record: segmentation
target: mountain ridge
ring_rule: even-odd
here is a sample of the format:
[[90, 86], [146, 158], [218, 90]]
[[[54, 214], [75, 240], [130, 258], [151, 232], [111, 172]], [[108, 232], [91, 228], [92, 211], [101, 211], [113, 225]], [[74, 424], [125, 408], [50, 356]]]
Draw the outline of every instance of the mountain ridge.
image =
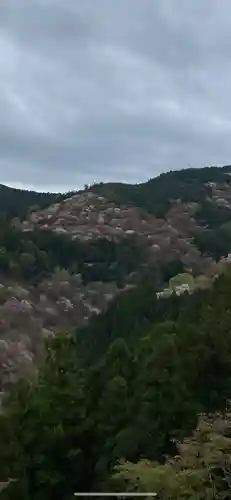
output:
[[[143, 491], [137, 480], [137, 474], [142, 482], [150, 468], [154, 483], [151, 491], [166, 492], [165, 498], [195, 498], [191, 494], [195, 488], [202, 496], [209, 491], [203, 479], [208, 478], [212, 498], [215, 494], [211, 478], [228, 499], [230, 488], [223, 480], [223, 457], [230, 456], [230, 448], [214, 434], [214, 449], [207, 440], [203, 448], [200, 434], [197, 451], [204, 450], [203, 463], [192, 461], [193, 441], [185, 442], [192, 471], [176, 491], [177, 472], [173, 468], [179, 458], [163, 465], [167, 457], [177, 455], [177, 443], [195, 429], [200, 412], [213, 414], [215, 428], [219, 423], [214, 412], [226, 410], [230, 402], [231, 380], [230, 292], [231, 280], [231, 202], [230, 167], [223, 170], [173, 172], [139, 187], [120, 185], [91, 187], [57, 200], [52, 205], [29, 208], [24, 216], [20, 205], [18, 217], [2, 217], [0, 223], [0, 388], [1, 392], [0, 445], [1, 480], [16, 479], [17, 488], [9, 486], [6, 492], [7, 500], [48, 497], [69, 500], [79, 491], [115, 491], [112, 483], [116, 481], [119, 491]], [[113, 467], [120, 462], [122, 468], [117, 475], [113, 475]], [[165, 471], [162, 482], [158, 482], [158, 473]], [[170, 478], [166, 490], [165, 478]], [[226, 425], [230, 429], [230, 415]]]
[[[16, 188], [0, 183], [0, 199], [4, 191], [9, 195], [11, 193], [17, 197], [17, 195], [24, 195], [38, 200], [44, 198], [50, 197], [50, 200], [60, 198], [64, 198], [73, 195], [77, 193], [81, 193], [85, 190], [93, 190], [97, 192], [110, 191], [111, 193], [117, 189], [120, 191], [116, 196], [127, 195], [128, 191], [126, 190], [131, 190], [135, 191], [149, 187], [153, 188], [154, 184], [163, 184], [168, 178], [175, 179], [178, 183], [185, 180], [188, 176], [188, 181], [190, 177], [199, 178], [206, 183], [206, 181], [221, 180], [223, 175], [231, 172], [231, 165], [226, 165], [222, 167], [216, 167], [216, 166], [196, 168], [191, 167], [179, 170], [171, 170], [160, 174], [144, 182], [140, 183], [109, 182], [96, 182], [89, 186], [86, 185], [84, 189], [76, 190], [76, 189], [65, 192], [43, 192], [25, 189]], [[0, 211], [2, 211], [2, 202], [0, 205]], [[34, 201], [31, 205], [36, 205]], [[128, 202], [128, 196], [126, 201]], [[172, 189], [171, 185], [170, 192]]]
[[[231, 207], [231, 166], [223, 167], [208, 167], [200, 169], [187, 169], [179, 171], [170, 171], [144, 183], [135, 185], [119, 183], [99, 183], [73, 194], [68, 194], [55, 204], [43, 210], [38, 210], [29, 215], [24, 222], [23, 230], [33, 230], [37, 227], [47, 230], [69, 234], [72, 238], [91, 239], [103, 237], [114, 239], [119, 239], [123, 236], [132, 236], [132, 234], [147, 235], [148, 229], [144, 232], [145, 224], [149, 224], [150, 235], [150, 242], [153, 231], [150, 226], [156, 226], [156, 234], [161, 226], [163, 231], [165, 226], [167, 236], [171, 238], [174, 232], [183, 239], [186, 246], [191, 241], [191, 247], [196, 248], [202, 253], [218, 260], [228, 254], [231, 249], [228, 232], [229, 226], [221, 227], [230, 221]], [[153, 238], [153, 245], [160, 243]], [[208, 239], [209, 245], [205, 246]]]
[[3, 218], [0, 225], [0, 355], [4, 366], [0, 378], [4, 387], [9, 387], [25, 367], [32, 366], [40, 356], [41, 347], [44, 339], [57, 333], [60, 329], [73, 330], [76, 326], [84, 327], [91, 317], [100, 315], [118, 295], [147, 281], [151, 281], [157, 294], [169, 287], [169, 280], [177, 274], [186, 272], [195, 277], [196, 287], [203, 288], [213, 283], [213, 279], [225, 269], [231, 250], [231, 166], [222, 168], [216, 167], [170, 172], [137, 186], [116, 183], [94, 185], [78, 192], [67, 193], [58, 198], [38, 198], [39, 205], [31, 207], [27, 199], [22, 208], [21, 200], [24, 195], [22, 191], [13, 190], [7, 219]]

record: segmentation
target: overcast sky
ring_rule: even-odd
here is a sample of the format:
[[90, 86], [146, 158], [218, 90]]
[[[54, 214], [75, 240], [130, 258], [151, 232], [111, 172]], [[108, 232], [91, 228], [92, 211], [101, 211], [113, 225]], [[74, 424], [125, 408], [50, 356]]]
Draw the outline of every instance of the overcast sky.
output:
[[0, 5], [0, 183], [39, 189], [65, 190], [80, 188], [86, 183], [110, 180], [132, 182], [140, 182], [169, 169], [231, 163], [231, 0], [106, 0], [1, 0]]

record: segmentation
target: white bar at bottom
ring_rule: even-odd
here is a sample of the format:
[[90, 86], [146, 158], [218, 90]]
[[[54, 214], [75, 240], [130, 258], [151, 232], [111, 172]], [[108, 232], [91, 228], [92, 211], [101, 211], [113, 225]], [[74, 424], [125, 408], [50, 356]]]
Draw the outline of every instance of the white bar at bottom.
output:
[[122, 492], [114, 493], [108, 492], [110, 493], [91, 492], [93, 493], [74, 493], [74, 496], [77, 497], [102, 497], [106, 496], [113, 497], [155, 497], [157, 496], [157, 493], [151, 493], [143, 492], [145, 493], [129, 492]]

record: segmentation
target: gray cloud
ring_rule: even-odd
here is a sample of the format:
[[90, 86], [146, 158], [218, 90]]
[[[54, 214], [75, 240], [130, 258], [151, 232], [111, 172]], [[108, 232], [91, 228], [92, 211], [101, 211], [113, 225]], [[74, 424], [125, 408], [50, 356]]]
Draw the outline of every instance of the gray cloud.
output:
[[231, 68], [230, 63], [231, 41], [231, 6], [229, 0], [223, 0], [222, 5], [216, 0], [154, 0], [10, 0], [0, 3], [0, 182], [16, 185], [59, 190], [74, 189], [94, 181], [121, 180], [129, 182], [143, 181], [168, 169], [231, 163]]

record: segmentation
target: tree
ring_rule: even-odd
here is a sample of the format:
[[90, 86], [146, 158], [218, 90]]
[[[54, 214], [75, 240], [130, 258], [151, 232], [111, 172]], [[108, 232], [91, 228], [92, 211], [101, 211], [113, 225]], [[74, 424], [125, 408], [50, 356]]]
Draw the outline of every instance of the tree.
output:
[[164, 465], [160, 465], [156, 463], [152, 463], [146, 460], [142, 460], [136, 464], [126, 462], [122, 462], [115, 469], [114, 474], [108, 482], [107, 487], [111, 491], [135, 491], [144, 492], [144, 497], [146, 492], [155, 492], [157, 498], [163, 500], [209, 500], [228, 499], [231, 495], [231, 415], [228, 411], [225, 416], [217, 414], [210, 418], [202, 416], [196, 430], [190, 438], [185, 439], [183, 443], [178, 445], [178, 449], [179, 455], [172, 459], [168, 459]]
[[4, 480], [11, 476], [17, 479], [17, 497], [14, 491], [10, 489], [7, 498], [22, 500], [28, 499], [41, 500], [47, 496], [52, 500], [69, 500], [75, 491], [87, 491], [92, 480], [94, 453], [92, 453], [93, 441], [93, 431], [91, 422], [86, 413], [83, 377], [76, 364], [74, 345], [72, 337], [68, 335], [61, 335], [48, 342], [47, 351], [47, 356], [36, 386], [31, 388], [28, 383], [19, 382], [5, 404], [4, 411], [0, 418], [0, 469]]

